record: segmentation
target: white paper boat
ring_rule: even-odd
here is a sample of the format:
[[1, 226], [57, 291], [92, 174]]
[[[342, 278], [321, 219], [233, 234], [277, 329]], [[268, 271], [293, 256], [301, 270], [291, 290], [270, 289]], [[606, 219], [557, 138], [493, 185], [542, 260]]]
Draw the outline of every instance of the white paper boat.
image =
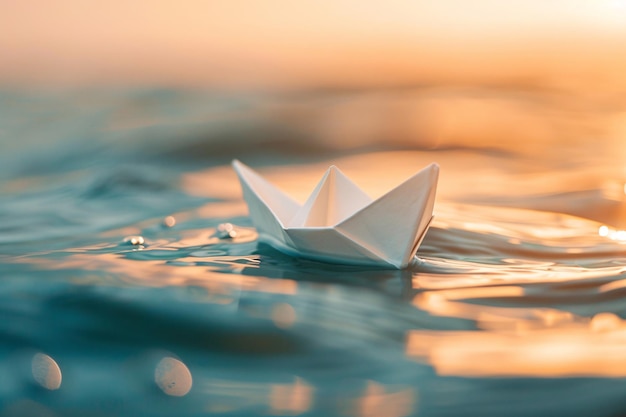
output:
[[244, 198], [248, 205], [250, 217], [259, 234], [259, 239], [290, 255], [335, 263], [350, 264], [377, 265], [401, 269], [406, 267], [414, 260], [416, 252], [431, 222], [439, 170], [438, 164], [431, 164], [398, 186], [374, 201], [333, 165], [329, 168], [304, 205], [300, 205], [243, 163], [234, 160], [232, 164], [240, 180]]

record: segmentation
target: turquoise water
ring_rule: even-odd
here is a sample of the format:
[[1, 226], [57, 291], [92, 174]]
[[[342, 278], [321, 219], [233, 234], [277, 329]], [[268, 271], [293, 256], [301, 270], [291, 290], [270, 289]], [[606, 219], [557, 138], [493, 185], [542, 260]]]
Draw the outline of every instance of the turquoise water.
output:
[[[0, 230], [0, 416], [195, 416], [199, 415], [424, 416], [616, 416], [626, 413], [626, 305], [623, 300], [626, 272], [623, 177], [620, 140], [593, 142], [566, 136], [520, 141], [477, 140], [447, 132], [439, 141], [407, 142], [414, 132], [398, 133], [396, 121], [372, 123], [370, 116], [393, 103], [401, 108], [422, 95], [341, 93], [283, 97], [239, 96], [157, 90], [37, 95], [5, 92], [1, 94]], [[440, 162], [442, 172], [434, 222], [420, 249], [418, 265], [403, 271], [326, 264], [289, 257], [258, 242], [229, 160], [239, 158], [300, 199], [305, 198], [329, 164], [337, 165], [374, 196], [433, 161]], [[579, 126], [578, 113], [559, 103], [550, 106], [557, 127]], [[370, 123], [366, 129], [353, 128], [359, 114]], [[234, 236], [227, 236], [218, 229], [225, 223], [233, 224]], [[525, 103], [529, 98], [503, 95], [513, 103]], [[338, 113], [333, 124], [319, 112]], [[605, 109], [593, 108], [593, 125]], [[454, 91], [462, 99], [470, 93]]]

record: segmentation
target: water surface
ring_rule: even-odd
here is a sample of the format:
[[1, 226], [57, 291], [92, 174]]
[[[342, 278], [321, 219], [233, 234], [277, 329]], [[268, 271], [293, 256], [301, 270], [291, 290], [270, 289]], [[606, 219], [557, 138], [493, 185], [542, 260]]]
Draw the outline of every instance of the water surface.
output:
[[[482, 416], [613, 416], [626, 414], [626, 303], [625, 209], [623, 151], [616, 126], [621, 106], [588, 102], [585, 116], [565, 98], [546, 91], [531, 97], [491, 91], [489, 100], [477, 100], [465, 90], [321, 95], [276, 98], [236, 97], [157, 90], [61, 96], [3, 93], [0, 223], [0, 414], [10, 416], [197, 416], [201, 415]], [[326, 264], [288, 257], [258, 242], [229, 160], [236, 157], [251, 165], [297, 199], [304, 200], [329, 164], [336, 164], [374, 198], [434, 160], [442, 166], [434, 223], [418, 253], [420, 263], [403, 271]], [[495, 106], [492, 98], [520, 107], [530, 99], [543, 103], [540, 111], [529, 110], [521, 124], [502, 109], [496, 125], [516, 140], [480, 135], [489, 129], [466, 123]], [[392, 105], [394, 109], [430, 111], [431, 121], [395, 129], [400, 119], [367, 118]], [[459, 126], [474, 127], [474, 137], [460, 135], [461, 127], [439, 118], [442, 97], [451, 95], [469, 115]], [[546, 135], [543, 115], [548, 108], [556, 135]], [[233, 224], [234, 237], [219, 231], [223, 223]], [[336, 121], [320, 116], [331, 104]], [[604, 139], [602, 143], [584, 139], [582, 131]], [[358, 130], [358, 117], [368, 120], [367, 129]]]

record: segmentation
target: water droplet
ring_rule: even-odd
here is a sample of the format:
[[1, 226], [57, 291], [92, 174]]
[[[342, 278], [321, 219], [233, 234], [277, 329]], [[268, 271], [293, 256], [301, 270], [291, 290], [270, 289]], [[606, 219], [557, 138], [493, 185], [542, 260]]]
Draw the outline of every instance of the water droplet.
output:
[[129, 236], [124, 239], [124, 242], [135, 246], [142, 245], [146, 242], [142, 236]]
[[230, 223], [223, 223], [217, 226], [217, 234], [219, 238], [223, 239], [230, 238], [234, 238], [237, 236], [237, 232], [234, 228], [234, 226]]

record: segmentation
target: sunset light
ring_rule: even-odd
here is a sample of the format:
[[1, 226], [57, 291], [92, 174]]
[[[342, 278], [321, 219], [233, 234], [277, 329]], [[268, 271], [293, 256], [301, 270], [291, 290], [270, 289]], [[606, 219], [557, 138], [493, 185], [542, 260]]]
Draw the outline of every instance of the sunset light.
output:
[[626, 99], [626, 0], [332, 0], [181, 0], [92, 1], [78, 0], [5, 0], [0, 13], [0, 416], [491, 417], [626, 417]]

